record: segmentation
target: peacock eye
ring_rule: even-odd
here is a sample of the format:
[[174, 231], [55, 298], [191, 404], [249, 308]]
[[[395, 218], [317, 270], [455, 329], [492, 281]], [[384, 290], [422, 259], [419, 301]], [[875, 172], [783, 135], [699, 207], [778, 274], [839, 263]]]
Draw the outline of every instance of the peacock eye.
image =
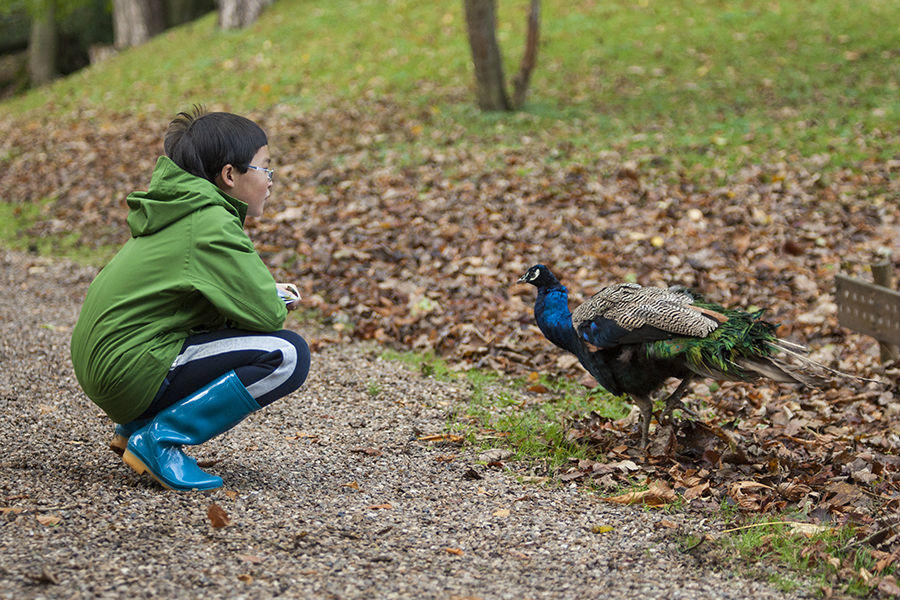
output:
[[531, 281], [537, 279], [540, 274], [540, 269], [534, 269], [529, 276], [529, 281]]

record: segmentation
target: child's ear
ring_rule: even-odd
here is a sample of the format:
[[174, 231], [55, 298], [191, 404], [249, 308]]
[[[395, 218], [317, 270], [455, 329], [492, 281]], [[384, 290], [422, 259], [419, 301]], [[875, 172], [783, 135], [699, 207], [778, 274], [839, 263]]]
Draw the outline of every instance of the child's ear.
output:
[[235, 184], [234, 176], [235, 172], [233, 165], [229, 164], [225, 164], [222, 168], [216, 178], [216, 182], [217, 186], [225, 190], [233, 188]]

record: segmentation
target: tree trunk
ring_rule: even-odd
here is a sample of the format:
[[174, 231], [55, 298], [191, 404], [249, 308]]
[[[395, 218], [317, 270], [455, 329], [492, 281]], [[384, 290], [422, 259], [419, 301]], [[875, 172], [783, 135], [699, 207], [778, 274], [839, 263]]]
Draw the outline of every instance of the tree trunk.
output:
[[28, 70], [31, 86], [36, 87], [49, 82], [56, 77], [56, 51], [57, 43], [55, 17], [55, 4], [52, 0], [43, 2], [32, 21], [28, 47]]
[[513, 95], [512, 106], [517, 109], [521, 108], [524, 102], [532, 71], [536, 63], [539, 35], [540, 13], [540, 0], [531, 0], [528, 21], [526, 44], [519, 71], [513, 79]]
[[114, 45], [117, 49], [121, 49], [142, 44], [165, 29], [166, 21], [166, 7], [165, 0], [113, 0]]
[[237, 29], [245, 27], [255, 22], [264, 9], [273, 1], [271, 0], [216, 0], [219, 7], [218, 20], [220, 29]]
[[506, 92], [501, 55], [496, 38], [496, 0], [464, 0], [468, 37], [471, 49], [475, 73], [477, 98], [479, 107], [484, 110], [511, 110], [511, 106]]

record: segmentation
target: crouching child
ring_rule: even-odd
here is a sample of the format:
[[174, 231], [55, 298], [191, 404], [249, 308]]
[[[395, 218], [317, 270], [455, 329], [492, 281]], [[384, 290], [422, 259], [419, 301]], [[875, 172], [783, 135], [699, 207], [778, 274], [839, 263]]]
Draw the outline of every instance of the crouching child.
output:
[[299, 295], [291, 284], [277, 284], [242, 227], [246, 216], [260, 217], [274, 180], [266, 134], [255, 122], [231, 113], [206, 113], [199, 107], [190, 113], [180, 113], [170, 124], [164, 139], [165, 156], [159, 157], [147, 190], [128, 195], [130, 238], [90, 285], [71, 339], [71, 354], [76, 376], [85, 394], [117, 424], [111, 445], [137, 473], [147, 473], [167, 488], [179, 490], [221, 488], [222, 478], [203, 471], [181, 447], [200, 444], [234, 427], [249, 414], [298, 389], [308, 376], [310, 352], [302, 336], [282, 328], [288, 311], [298, 307]]

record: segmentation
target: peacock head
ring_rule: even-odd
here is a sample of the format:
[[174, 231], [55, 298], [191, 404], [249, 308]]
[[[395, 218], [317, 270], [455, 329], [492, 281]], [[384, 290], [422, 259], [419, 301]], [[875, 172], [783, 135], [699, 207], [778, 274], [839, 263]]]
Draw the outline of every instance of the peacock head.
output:
[[536, 264], [529, 268], [527, 272], [518, 279], [517, 283], [528, 283], [533, 285], [538, 288], [554, 286], [559, 284], [557, 278], [550, 272], [549, 268], [541, 264]]

